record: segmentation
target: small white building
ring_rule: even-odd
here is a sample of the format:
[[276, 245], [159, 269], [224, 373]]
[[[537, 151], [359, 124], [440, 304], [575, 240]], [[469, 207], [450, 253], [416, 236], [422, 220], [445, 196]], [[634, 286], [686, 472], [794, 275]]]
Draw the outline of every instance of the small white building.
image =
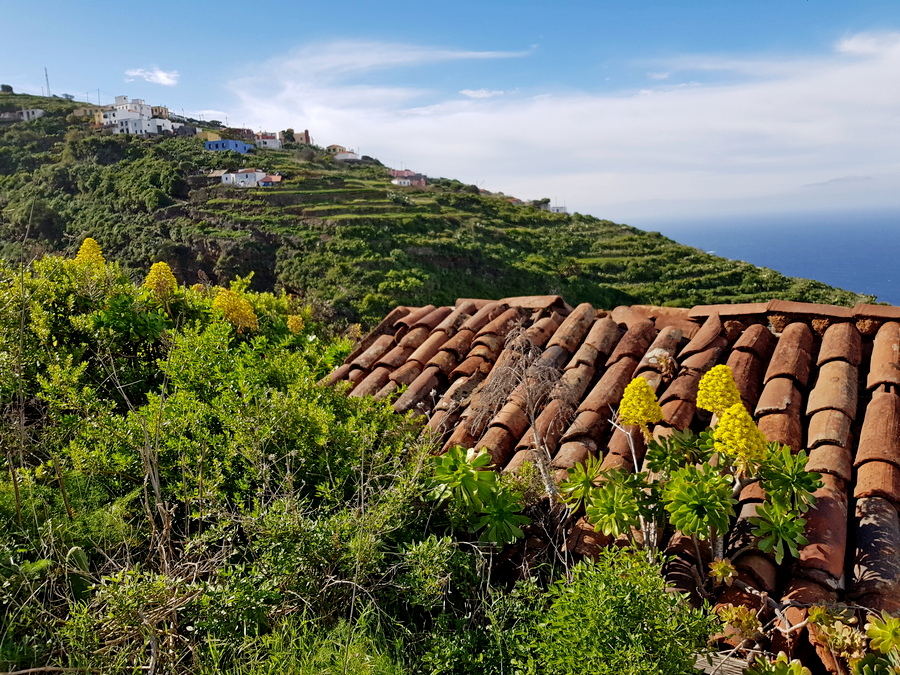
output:
[[350, 151], [345, 151], [336, 153], [333, 158], [337, 161], [358, 160], [361, 158], [357, 153]]
[[44, 110], [40, 109], [24, 109], [16, 112], [18, 119], [25, 121], [31, 121], [38, 118], [43, 116], [45, 114]]
[[399, 186], [407, 187], [411, 186], [411, 182], [409, 178], [396, 178], [391, 181], [392, 184]]
[[134, 112], [144, 117], [149, 118], [153, 116], [153, 111], [152, 106], [146, 104], [145, 100], [141, 99], [133, 99], [129, 101], [127, 96], [116, 96], [114, 106], [115, 110], [124, 112], [125, 111]]
[[551, 206], [549, 209], [551, 213], [554, 213], [567, 214], [567, 207], [565, 206]]
[[282, 149], [282, 142], [279, 138], [278, 135], [273, 132], [262, 132], [256, 134], [255, 145], [260, 148], [273, 149]]
[[260, 180], [268, 174], [258, 169], [247, 168], [225, 173], [221, 176], [221, 184], [232, 185], [238, 187], [257, 187]]
[[133, 117], [123, 119], [119, 119], [112, 129], [114, 134], [137, 134], [156, 135], [167, 132], [173, 132], [173, 125], [169, 120], [165, 119]]

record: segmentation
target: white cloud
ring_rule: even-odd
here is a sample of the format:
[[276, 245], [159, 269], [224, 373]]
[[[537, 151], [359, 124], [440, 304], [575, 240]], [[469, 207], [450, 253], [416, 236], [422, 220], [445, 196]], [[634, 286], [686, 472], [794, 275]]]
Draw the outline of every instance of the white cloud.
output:
[[147, 69], [140, 68], [134, 69], [125, 70], [126, 80], [127, 83], [139, 78], [151, 83], [166, 86], [173, 86], [177, 85], [180, 75], [177, 70], [165, 71], [157, 67]]
[[[900, 33], [848, 35], [826, 53], [796, 57], [739, 58], [729, 55], [677, 57], [656, 65], [655, 72], [671, 74], [656, 87], [609, 93], [566, 90], [563, 94], [548, 86], [519, 96], [459, 96], [455, 89], [422, 104], [423, 87], [376, 83], [373, 71], [454, 60], [520, 57], [522, 52], [458, 52], [405, 46], [352, 43], [304, 50], [254, 68], [253, 73], [231, 84], [240, 104], [233, 116], [264, 128], [308, 128], [317, 142], [351, 145], [390, 164], [403, 164], [430, 175], [454, 177], [523, 198], [554, 197], [574, 210], [640, 225], [642, 220], [718, 213], [864, 206], [900, 206], [900, 88], [888, 86], [900, 71]], [[728, 72], [727, 81], [693, 86], [697, 70]], [[837, 176], [868, 176], [872, 179], [830, 182], [827, 190], [802, 189], [807, 185], [831, 181]], [[365, 82], [353, 79], [366, 72]]]
[[490, 98], [496, 96], [503, 95], [505, 92], [501, 90], [493, 90], [481, 89], [475, 90], [469, 89], [459, 90], [459, 93], [470, 98], [479, 99]]
[[652, 80], [664, 80], [669, 78], [670, 74], [669, 72], [647, 72], [647, 77]]

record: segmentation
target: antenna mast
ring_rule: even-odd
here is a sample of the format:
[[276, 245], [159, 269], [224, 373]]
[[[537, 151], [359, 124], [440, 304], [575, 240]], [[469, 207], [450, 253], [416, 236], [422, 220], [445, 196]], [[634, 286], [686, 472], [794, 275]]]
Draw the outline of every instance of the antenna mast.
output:
[[49, 78], [47, 69], [45, 66], [44, 71], [45, 69], [45, 75], [47, 94], [48, 98], [51, 95], [50, 92]]

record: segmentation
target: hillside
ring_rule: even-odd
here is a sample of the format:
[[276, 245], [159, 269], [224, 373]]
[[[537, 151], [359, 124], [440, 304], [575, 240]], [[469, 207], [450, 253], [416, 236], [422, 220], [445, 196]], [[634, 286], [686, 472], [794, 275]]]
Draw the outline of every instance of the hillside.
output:
[[[288, 151], [262, 151], [252, 155], [206, 152], [200, 139], [99, 136], [88, 124], [69, 115], [76, 103], [2, 93], [0, 111], [38, 105], [48, 112], [41, 119], [0, 126], [0, 256], [9, 259], [71, 249], [86, 236], [95, 237], [110, 257], [135, 274], [157, 260], [167, 261], [182, 282], [195, 283], [200, 272], [218, 284], [251, 274], [254, 290], [282, 288], [336, 317], [370, 322], [397, 304], [452, 303], [458, 296], [496, 297], [550, 293], [604, 307], [635, 303], [685, 306], [715, 302], [745, 302], [775, 298], [850, 305], [869, 298], [738, 261], [727, 260], [675, 242], [661, 235], [581, 214], [553, 214], [528, 205], [513, 205], [504, 194], [480, 194], [477, 188], [450, 179], [434, 179], [426, 189], [392, 186], [387, 168], [376, 162], [352, 165], [336, 162], [319, 148], [304, 145]], [[206, 176], [211, 169], [252, 167], [285, 173], [285, 181], [275, 188], [241, 189], [224, 186]]]

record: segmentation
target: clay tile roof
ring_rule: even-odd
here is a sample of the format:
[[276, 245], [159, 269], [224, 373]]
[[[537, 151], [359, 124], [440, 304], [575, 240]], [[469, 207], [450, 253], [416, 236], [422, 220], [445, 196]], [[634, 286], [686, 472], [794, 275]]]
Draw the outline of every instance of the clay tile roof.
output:
[[[535, 433], [547, 449], [556, 479], [565, 478], [565, 470], [592, 456], [602, 458], [604, 468], [635, 469], [626, 435], [609, 422], [631, 378], [646, 377], [658, 396], [665, 420], [651, 429], [657, 438], [688, 427], [698, 430], [709, 424], [709, 414], [696, 408], [696, 392], [701, 375], [715, 364], [729, 364], [743, 399], [767, 438], [809, 453], [808, 470], [823, 474], [817, 504], [806, 514], [808, 543], [796, 561], [778, 566], [755, 547], [749, 522], [764, 494], [756, 483], [744, 488], [728, 542], [742, 580], [760, 590], [803, 602], [860, 601], [874, 608], [900, 609], [900, 338], [900, 308], [863, 304], [852, 308], [782, 301], [674, 309], [639, 305], [603, 310], [583, 303], [573, 308], [557, 295], [486, 300], [460, 299], [453, 306], [399, 307], [392, 311], [321, 384], [346, 387], [351, 396], [390, 397], [395, 410], [421, 416], [440, 446], [487, 447], [497, 469], [514, 474], [525, 461], [534, 461]], [[589, 552], [609, 542], [575, 523], [567, 533], [575, 551]], [[759, 602], [754, 596], [731, 586], [716, 602]], [[541, 374], [547, 394], [530, 410], [529, 394]], [[530, 341], [538, 361], [523, 371], [523, 345]], [[634, 439], [639, 464], [644, 450], [640, 433]], [[678, 559], [667, 566], [677, 584]], [[694, 556], [693, 547], [683, 547], [685, 556]]]

